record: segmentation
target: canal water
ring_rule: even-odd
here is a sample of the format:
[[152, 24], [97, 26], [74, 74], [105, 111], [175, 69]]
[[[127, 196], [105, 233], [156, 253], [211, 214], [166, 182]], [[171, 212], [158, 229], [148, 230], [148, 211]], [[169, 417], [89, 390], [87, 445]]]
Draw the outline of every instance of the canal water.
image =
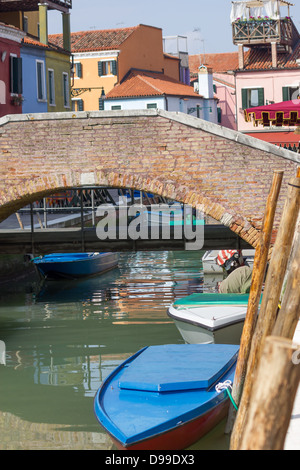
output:
[[[175, 299], [197, 292], [214, 290], [214, 279], [206, 283], [203, 276], [201, 260], [203, 252], [186, 251], [182, 252], [144, 252], [120, 254], [119, 267], [103, 275], [80, 281], [52, 281], [42, 284], [36, 276], [28, 280], [1, 284], [0, 289], [0, 340], [6, 344], [6, 363], [0, 366], [0, 450], [45, 449], [77, 450], [82, 449], [111, 450], [115, 449], [107, 433], [97, 422], [93, 412], [93, 400], [97, 390], [107, 375], [126, 358], [146, 345], [183, 343], [181, 336], [166, 312], [168, 307]], [[228, 440], [224, 433], [224, 422], [190, 449], [228, 449]]]

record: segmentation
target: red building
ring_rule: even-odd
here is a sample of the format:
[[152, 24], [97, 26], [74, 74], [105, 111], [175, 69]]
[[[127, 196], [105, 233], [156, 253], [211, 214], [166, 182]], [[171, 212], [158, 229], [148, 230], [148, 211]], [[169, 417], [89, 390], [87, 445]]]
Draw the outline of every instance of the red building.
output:
[[9, 114], [15, 114], [22, 113], [22, 62], [20, 56], [20, 52], [21, 42], [26, 33], [13, 26], [0, 23], [0, 117]]

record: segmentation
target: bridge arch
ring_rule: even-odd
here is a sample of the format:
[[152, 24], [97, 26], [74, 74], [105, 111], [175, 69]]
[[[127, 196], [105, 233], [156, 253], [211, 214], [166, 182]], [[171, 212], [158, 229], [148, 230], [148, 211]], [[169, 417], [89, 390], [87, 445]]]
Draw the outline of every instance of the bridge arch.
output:
[[121, 111], [35, 114], [6, 116], [0, 119], [1, 184], [0, 197], [0, 221], [4, 219], [26, 204], [53, 192], [75, 187], [85, 187], [89, 185], [136, 189], [157, 194], [202, 209], [204, 213], [226, 225], [250, 244], [255, 246], [262, 222], [266, 199], [273, 175], [273, 170], [284, 170], [284, 177], [275, 224], [275, 231], [279, 221], [289, 179], [295, 175], [300, 159], [297, 154], [231, 130], [179, 113], [171, 113], [159, 110]]

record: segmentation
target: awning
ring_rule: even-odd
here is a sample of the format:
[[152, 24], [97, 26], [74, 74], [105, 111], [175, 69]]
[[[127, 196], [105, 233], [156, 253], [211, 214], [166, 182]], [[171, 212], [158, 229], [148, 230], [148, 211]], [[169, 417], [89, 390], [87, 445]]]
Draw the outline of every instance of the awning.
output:
[[286, 101], [263, 106], [248, 108], [244, 110], [245, 121], [249, 122], [253, 121], [255, 127], [259, 124], [264, 126], [268, 126], [272, 125], [277, 127], [288, 126], [300, 126], [300, 99], [296, 100]]

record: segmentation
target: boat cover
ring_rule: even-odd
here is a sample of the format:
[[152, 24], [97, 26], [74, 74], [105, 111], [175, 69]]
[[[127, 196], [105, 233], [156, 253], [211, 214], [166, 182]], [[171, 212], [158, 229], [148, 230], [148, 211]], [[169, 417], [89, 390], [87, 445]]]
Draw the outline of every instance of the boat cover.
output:
[[183, 298], [181, 298], [174, 302], [174, 307], [185, 306], [183, 307], [188, 307], [204, 305], [248, 305], [249, 294], [232, 294], [210, 293], [195, 293]]
[[213, 349], [210, 345], [201, 345], [201, 349], [198, 344], [187, 344], [182, 347], [182, 345], [169, 345], [151, 346], [147, 348], [131, 363], [127, 367], [119, 381], [119, 385], [120, 389], [126, 389], [157, 392], [165, 392], [185, 390], [206, 389], [215, 383], [233, 364], [236, 361], [239, 348], [239, 345], [214, 345]]

